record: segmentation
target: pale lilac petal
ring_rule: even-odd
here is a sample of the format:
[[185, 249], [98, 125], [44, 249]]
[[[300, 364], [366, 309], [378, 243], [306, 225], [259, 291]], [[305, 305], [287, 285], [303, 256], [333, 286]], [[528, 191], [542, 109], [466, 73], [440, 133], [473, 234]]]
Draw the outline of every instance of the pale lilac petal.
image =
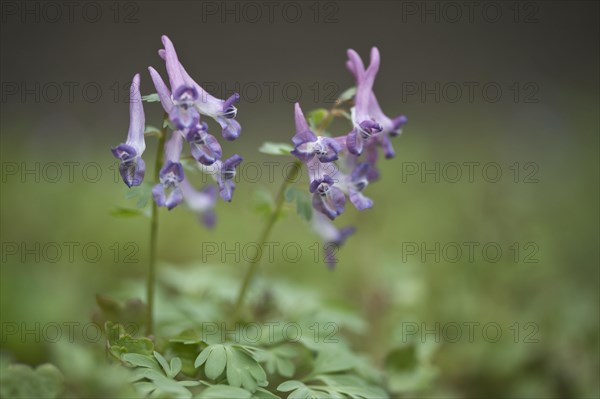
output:
[[350, 71], [354, 74], [357, 80], [357, 85], [361, 81], [365, 70], [363, 62], [361, 58], [356, 51], [352, 49], [348, 49], [347, 54], [349, 59], [347, 62], [347, 66]]
[[312, 203], [313, 207], [318, 211], [322, 213], [332, 220], [344, 212], [345, 206], [345, 197], [342, 191], [335, 187], [330, 187], [326, 195], [322, 195], [318, 192], [313, 193]]
[[380, 137], [379, 141], [384, 153], [384, 155], [386, 159], [390, 159], [395, 157], [395, 152], [390, 139], [389, 135], [384, 135]]
[[178, 205], [183, 201], [183, 195], [180, 188], [178, 187], [171, 189], [166, 188], [163, 184], [158, 184], [153, 187], [152, 191], [153, 197], [157, 205], [161, 207], [165, 207], [169, 210], [171, 210]]
[[174, 124], [176, 128], [181, 130], [190, 129], [197, 125], [200, 120], [200, 116], [197, 110], [193, 106], [185, 105], [179, 105], [171, 108], [169, 114], [169, 118]]
[[128, 187], [137, 186], [141, 184], [143, 180], [145, 172], [145, 164], [141, 157], [146, 148], [144, 135], [145, 125], [145, 119], [140, 89], [140, 75], [136, 74], [133, 79], [130, 89], [130, 124], [126, 142], [119, 145], [111, 150], [113, 154], [120, 162], [119, 170], [123, 180]]
[[347, 136], [346, 141], [346, 145], [350, 153], [356, 155], [360, 155], [363, 150], [363, 140], [362, 136], [355, 127]]
[[173, 102], [171, 97], [171, 93], [168, 87], [167, 87], [159, 73], [152, 67], [148, 67], [148, 69], [160, 100], [162, 106], [164, 110], [168, 113], [170, 113], [173, 106]]
[[223, 168], [223, 173], [226, 173], [226, 171], [236, 170], [234, 169], [242, 162], [243, 158], [237, 154], [235, 154], [229, 158], [225, 161], [223, 163], [222, 170]]
[[219, 124], [222, 128], [222, 136], [227, 140], [231, 141], [236, 139], [240, 136], [241, 132], [241, 125], [234, 119], [222, 117], [217, 117], [216, 119]]
[[404, 125], [407, 124], [408, 120], [406, 116], [402, 115], [401, 115], [397, 117], [393, 119], [392, 118], [392, 123], [393, 127], [391, 133], [390, 131], [390, 135], [395, 136], [397, 136], [401, 134], [402, 130], [401, 130]]
[[299, 103], [295, 103], [295, 124], [296, 134], [293, 139], [294, 144], [296, 145], [302, 142], [311, 141], [316, 141], [316, 136], [312, 132], [303, 113]]
[[355, 227], [349, 226], [339, 229], [324, 215], [318, 212], [313, 215], [311, 223], [313, 230], [320, 236], [323, 241], [324, 257], [324, 261], [331, 270], [337, 263], [337, 260], [335, 254], [340, 247], [344, 244], [348, 237], [355, 232]]
[[307, 145], [306, 143], [301, 143], [296, 146], [290, 153], [305, 163], [309, 161], [315, 156], [314, 151], [310, 150]]
[[344, 244], [347, 238], [355, 232], [355, 227], [349, 226], [339, 230], [339, 237], [337, 241], [333, 241], [327, 242], [323, 245], [325, 256], [325, 262], [330, 270], [334, 269], [338, 261], [335, 255], [338, 251], [340, 247]]
[[326, 174], [323, 179], [312, 181], [309, 190], [313, 195], [312, 200], [312, 204], [315, 209], [325, 215], [332, 220], [339, 215], [344, 212], [345, 206], [345, 197], [342, 191], [333, 185], [334, 183], [333, 179]]
[[336, 140], [328, 137], [319, 137], [318, 142], [319, 140], [321, 151], [316, 153], [316, 154], [320, 162], [325, 163], [336, 161], [338, 158], [338, 153], [342, 151], [342, 147], [338, 144]]
[[159, 173], [159, 176], [161, 180], [165, 179], [169, 179], [169, 182], [175, 183], [179, 183], [183, 181], [184, 177], [184, 170], [182, 164], [178, 162], [174, 162], [169, 160], [165, 164], [161, 169]]
[[191, 147], [191, 154], [196, 160], [202, 164], [207, 166], [211, 165], [219, 159], [220, 159], [222, 155], [222, 151], [220, 145], [215, 137], [211, 135], [207, 135], [203, 144], [199, 145], [194, 143]]
[[203, 213], [200, 218], [201, 222], [209, 229], [213, 229], [215, 227], [217, 218], [216, 212], [212, 210]]
[[164, 53], [167, 71], [169, 77], [171, 89], [174, 91], [180, 87], [185, 86], [185, 82], [182, 73], [176, 51], [170, 39], [164, 34], [161, 39], [164, 46], [165, 51]]
[[142, 158], [137, 155], [134, 148], [126, 144], [122, 144], [112, 149], [112, 152], [115, 157], [121, 161], [119, 167], [121, 177], [128, 187], [139, 186], [143, 180], [145, 172], [145, 164]]
[[137, 156], [141, 156], [145, 150], [145, 141], [144, 137], [145, 123], [145, 118], [141, 96], [140, 87], [140, 75], [136, 74], [133, 79], [130, 89], [130, 124], [126, 144], [127, 144], [136, 149]]
[[206, 186], [202, 191], [196, 191], [191, 185], [187, 179], [185, 179], [180, 183], [180, 188], [184, 199], [187, 205], [192, 211], [198, 215], [198, 219], [209, 228], [214, 228], [216, 221], [216, 216], [214, 209], [216, 202], [216, 190], [214, 186]]
[[233, 192], [235, 188], [235, 184], [232, 180], [226, 179], [219, 179], [218, 182], [219, 186], [219, 190], [221, 198], [225, 201], [230, 202], [232, 199]]
[[371, 208], [373, 205], [373, 201], [369, 198], [365, 196], [358, 190], [350, 189], [349, 192], [349, 199], [351, 203], [355, 206], [357, 210], [361, 211], [365, 209]]
[[179, 162], [181, 155], [183, 143], [183, 134], [179, 131], [174, 131], [172, 134], [170, 139], [166, 142], [165, 147], [165, 161]]

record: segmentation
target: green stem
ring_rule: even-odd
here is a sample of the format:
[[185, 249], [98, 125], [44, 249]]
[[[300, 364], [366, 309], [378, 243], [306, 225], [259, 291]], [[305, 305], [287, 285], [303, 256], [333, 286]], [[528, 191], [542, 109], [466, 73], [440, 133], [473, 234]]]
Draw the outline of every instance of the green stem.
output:
[[[147, 314], [146, 318], [147, 324], [147, 336], [153, 335], [154, 329], [154, 307], [155, 291], [156, 269], [158, 242], [158, 207], [155, 201], [151, 201], [152, 205], [150, 233], [150, 253], [146, 295], [147, 297]], [[163, 127], [157, 143], [157, 152], [155, 161], [154, 176], [154, 182], [158, 182], [160, 178], [160, 171], [163, 160], [163, 150], [167, 135], [167, 128]], [[165, 119], [168, 117], [165, 113]]]
[[[263, 248], [269, 236], [285, 202], [285, 192], [290, 183], [292, 183], [296, 178], [301, 167], [301, 162], [296, 159], [291, 168], [287, 170], [286, 176], [277, 194], [274, 208], [259, 238], [259, 248]], [[235, 308], [235, 314], [238, 314], [243, 304], [249, 286], [252, 279], [259, 267], [262, 256], [262, 251], [259, 251], [256, 257], [249, 262], [246, 274], [242, 283], [238, 296]]]

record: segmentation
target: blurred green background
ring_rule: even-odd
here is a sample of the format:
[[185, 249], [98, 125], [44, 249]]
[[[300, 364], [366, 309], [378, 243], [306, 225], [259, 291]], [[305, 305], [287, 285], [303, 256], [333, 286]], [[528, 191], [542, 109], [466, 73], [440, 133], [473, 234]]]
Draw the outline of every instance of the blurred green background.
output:
[[[275, 226], [270, 242], [298, 243], [304, 252], [298, 262], [288, 262], [280, 250], [273, 261], [262, 262], [261, 273], [311, 288], [359, 313], [369, 322], [364, 345], [376, 359], [391, 343], [382, 336], [400, 336], [410, 324], [419, 326], [418, 338], [427, 341], [441, 338], [433, 361], [440, 375], [421, 395], [429, 397], [599, 397], [598, 294], [598, 137], [599, 127], [598, 104], [598, 2], [496, 2], [503, 15], [494, 23], [480, 13], [487, 3], [479, 3], [471, 23], [464, 4], [458, 3], [463, 16], [456, 23], [441, 2], [350, 1], [317, 3], [298, 2], [304, 16], [292, 24], [276, 8], [273, 24], [264, 17], [254, 24], [239, 2], [227, 2], [241, 19], [220, 15], [222, 2], [155, 1], [125, 3], [99, 2], [104, 15], [93, 24], [76, 13], [73, 22], [29, 21], [3, 8], [1, 51], [2, 104], [0, 117], [2, 170], [1, 205], [2, 264], [0, 269], [2, 352], [30, 365], [48, 361], [54, 343], [9, 333], [8, 326], [89, 321], [97, 293], [116, 293], [125, 281], [144, 279], [148, 255], [148, 221], [141, 218], [122, 219], [109, 216], [115, 205], [127, 205], [124, 186], [116, 177], [109, 148], [123, 141], [128, 127], [127, 83], [136, 72], [142, 73], [142, 94], [153, 92], [146, 68], [150, 64], [165, 72], [157, 53], [161, 34], [169, 34], [190, 74], [222, 97], [238, 84], [243, 88], [238, 117], [244, 132], [235, 143], [223, 143], [225, 156], [238, 153], [264, 167], [256, 182], [252, 168], [243, 169], [232, 204], [219, 202], [217, 229], [207, 232], [184, 207], [160, 212], [160, 258], [164, 265], [196, 264], [202, 257], [203, 241], [232, 248], [257, 241], [263, 218], [254, 211], [257, 190], [276, 191], [282, 178], [282, 167], [274, 167], [275, 181], [270, 180], [264, 162], [289, 162], [257, 152], [263, 141], [288, 142], [293, 134], [293, 89], [300, 87], [303, 110], [331, 106], [330, 100], [354, 83], [344, 66], [346, 48], [354, 48], [365, 58], [371, 45], [379, 46], [383, 62], [374, 88], [387, 115], [406, 114], [410, 120], [402, 136], [394, 140], [396, 159], [381, 161], [382, 180], [366, 189], [376, 207], [361, 213], [349, 208], [336, 225], [356, 224], [357, 232], [339, 252], [339, 263], [333, 272], [314, 260], [309, 248], [319, 239], [292, 211]], [[503, 335], [495, 342], [476, 328], [471, 341], [464, 323], [497, 323]], [[424, 255], [422, 249], [458, 243], [464, 252], [455, 263], [453, 251]], [[147, 124], [159, 126], [162, 112], [157, 104], [146, 105]], [[498, 262], [492, 262], [481, 249], [488, 242], [503, 250]], [[439, 332], [451, 322], [462, 326], [462, 339], [451, 343], [453, 335]], [[481, 89], [486, 84], [502, 88], [499, 101], [488, 101]], [[156, 149], [150, 138], [145, 158], [150, 170]], [[97, 101], [91, 101], [84, 86], [102, 90]], [[465, 242], [477, 242], [472, 260], [467, 257]], [[224, 261], [243, 270], [245, 262], [229, 256]], [[451, 165], [462, 164], [462, 176], [456, 183]], [[207, 264], [221, 264], [221, 252], [207, 257]], [[495, 169], [481, 170], [493, 162], [503, 173], [494, 183]], [[40, 244], [40, 259], [23, 251]], [[478, 162], [471, 182], [465, 163]], [[421, 172], [439, 166], [440, 178]], [[470, 81], [477, 85], [472, 100], [466, 91]], [[63, 252], [54, 263], [54, 242]], [[70, 260], [66, 243], [77, 243]], [[453, 89], [458, 86], [464, 90], [455, 102]], [[422, 83], [439, 95], [423, 93]], [[61, 97], [54, 101], [54, 88], [61, 88]], [[337, 133], [345, 133], [343, 124], [335, 125]], [[429, 6], [434, 14], [418, 14]], [[133, 263], [125, 262], [131, 249]], [[76, 87], [69, 99], [69, 85]]]

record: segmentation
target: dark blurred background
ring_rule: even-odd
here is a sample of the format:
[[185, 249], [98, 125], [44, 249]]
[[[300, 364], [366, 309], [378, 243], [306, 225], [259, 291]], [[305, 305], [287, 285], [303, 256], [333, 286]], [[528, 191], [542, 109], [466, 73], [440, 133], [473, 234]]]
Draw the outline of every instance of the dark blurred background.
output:
[[[356, 49], [366, 61], [371, 45], [380, 48], [382, 63], [374, 88], [387, 115], [407, 114], [410, 123], [394, 142], [397, 158], [382, 162], [382, 180], [367, 189], [376, 206], [365, 213], [348, 210], [338, 225], [355, 224], [358, 230], [339, 253], [340, 262], [333, 273], [307, 255], [294, 264], [279, 257], [264, 265], [263, 272], [312, 286], [368, 316], [383, 303], [394, 303], [391, 328], [402, 329], [407, 321], [433, 330], [436, 324], [463, 323], [497, 323], [503, 334], [497, 343], [477, 332], [472, 341], [443, 339], [433, 361], [440, 373], [428, 394], [449, 397], [598, 397], [598, 262], [599, 4], [594, 1], [471, 2], [349, 1], [244, 2], [240, 1], [108, 1], [80, 2], [3, 1], [1, 27], [1, 227], [2, 243], [1, 288], [2, 350], [21, 361], [36, 364], [49, 360], [51, 343], [11, 334], [4, 326], [67, 321], [86, 323], [94, 306], [94, 293], [114, 290], [122, 279], [143, 278], [148, 255], [147, 220], [110, 218], [114, 204], [126, 204], [124, 186], [116, 177], [110, 148], [124, 140], [128, 125], [128, 84], [135, 73], [142, 73], [142, 94], [154, 93], [146, 68], [152, 64], [166, 77], [158, 52], [162, 33], [174, 40], [180, 59], [195, 79], [220, 98], [237, 90], [242, 94], [237, 117], [244, 129], [238, 141], [224, 144], [224, 155], [242, 154], [247, 162], [262, 164], [274, 159], [257, 151], [263, 141], [288, 142], [293, 134], [293, 103], [299, 100], [304, 110], [326, 107], [354, 81], [345, 68], [347, 48]], [[201, 242], [229, 243], [257, 241], [259, 218], [253, 211], [252, 199], [261, 186], [274, 193], [281, 178], [281, 168], [275, 168], [274, 182], [264, 173], [258, 181], [242, 177], [232, 204], [219, 203], [217, 229], [208, 233], [183, 209], [161, 212], [160, 257], [168, 264], [190, 263], [202, 256]], [[317, 238], [292, 215], [276, 226], [273, 241], [302, 243], [304, 249]], [[162, 111], [156, 103], [145, 106], [147, 124], [160, 126]], [[151, 166], [156, 144], [148, 139], [147, 164]], [[476, 242], [473, 259], [468, 259], [466, 247]], [[126, 263], [123, 253], [132, 250], [134, 263]], [[454, 243], [464, 251], [455, 261]], [[69, 243], [75, 243], [73, 257], [68, 256]], [[206, 261], [220, 264], [219, 254]]]

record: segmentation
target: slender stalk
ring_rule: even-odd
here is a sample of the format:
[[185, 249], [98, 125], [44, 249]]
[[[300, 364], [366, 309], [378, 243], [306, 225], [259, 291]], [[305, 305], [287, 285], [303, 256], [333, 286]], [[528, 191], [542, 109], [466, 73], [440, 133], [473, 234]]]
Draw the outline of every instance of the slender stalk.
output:
[[[285, 201], [285, 192], [290, 183], [292, 183], [297, 176], [302, 164], [300, 160], [295, 160], [292, 168], [287, 171], [286, 177], [277, 194], [275, 207], [268, 220], [260, 236], [259, 243], [259, 249], [263, 247], [270, 234]], [[239, 291], [234, 314], [239, 314], [245, 298], [250, 283], [260, 264], [262, 256], [262, 251], [259, 251], [256, 257], [249, 262], [247, 271]], [[324, 130], [332, 121], [337, 116], [339, 116], [339, 108], [342, 103], [336, 102], [329, 111], [327, 115], [318, 125], [315, 130], [315, 134], [321, 134]]]
[[[291, 168], [287, 170], [286, 176], [278, 191], [275, 202], [275, 206], [259, 238], [259, 248], [263, 248], [281, 211], [282, 208], [285, 201], [285, 192], [290, 183], [292, 183], [296, 178], [301, 167], [301, 162], [296, 159]], [[259, 251], [256, 257], [249, 262], [246, 274], [242, 283], [238, 296], [235, 309], [235, 313], [238, 314], [243, 304], [250, 283], [260, 264], [262, 256], [262, 251]]]
[[[152, 205], [150, 233], [150, 253], [146, 292], [147, 300], [147, 314], [146, 318], [147, 324], [147, 329], [146, 331], [148, 336], [152, 335], [154, 331], [154, 309], [156, 270], [158, 243], [158, 207], [155, 201], [151, 201]], [[158, 138], [157, 149], [154, 171], [154, 182], [158, 182], [160, 178], [160, 171], [163, 161], [163, 150], [167, 135], [167, 127], [161, 128], [161, 134]], [[165, 113], [165, 119], [168, 117]]]

